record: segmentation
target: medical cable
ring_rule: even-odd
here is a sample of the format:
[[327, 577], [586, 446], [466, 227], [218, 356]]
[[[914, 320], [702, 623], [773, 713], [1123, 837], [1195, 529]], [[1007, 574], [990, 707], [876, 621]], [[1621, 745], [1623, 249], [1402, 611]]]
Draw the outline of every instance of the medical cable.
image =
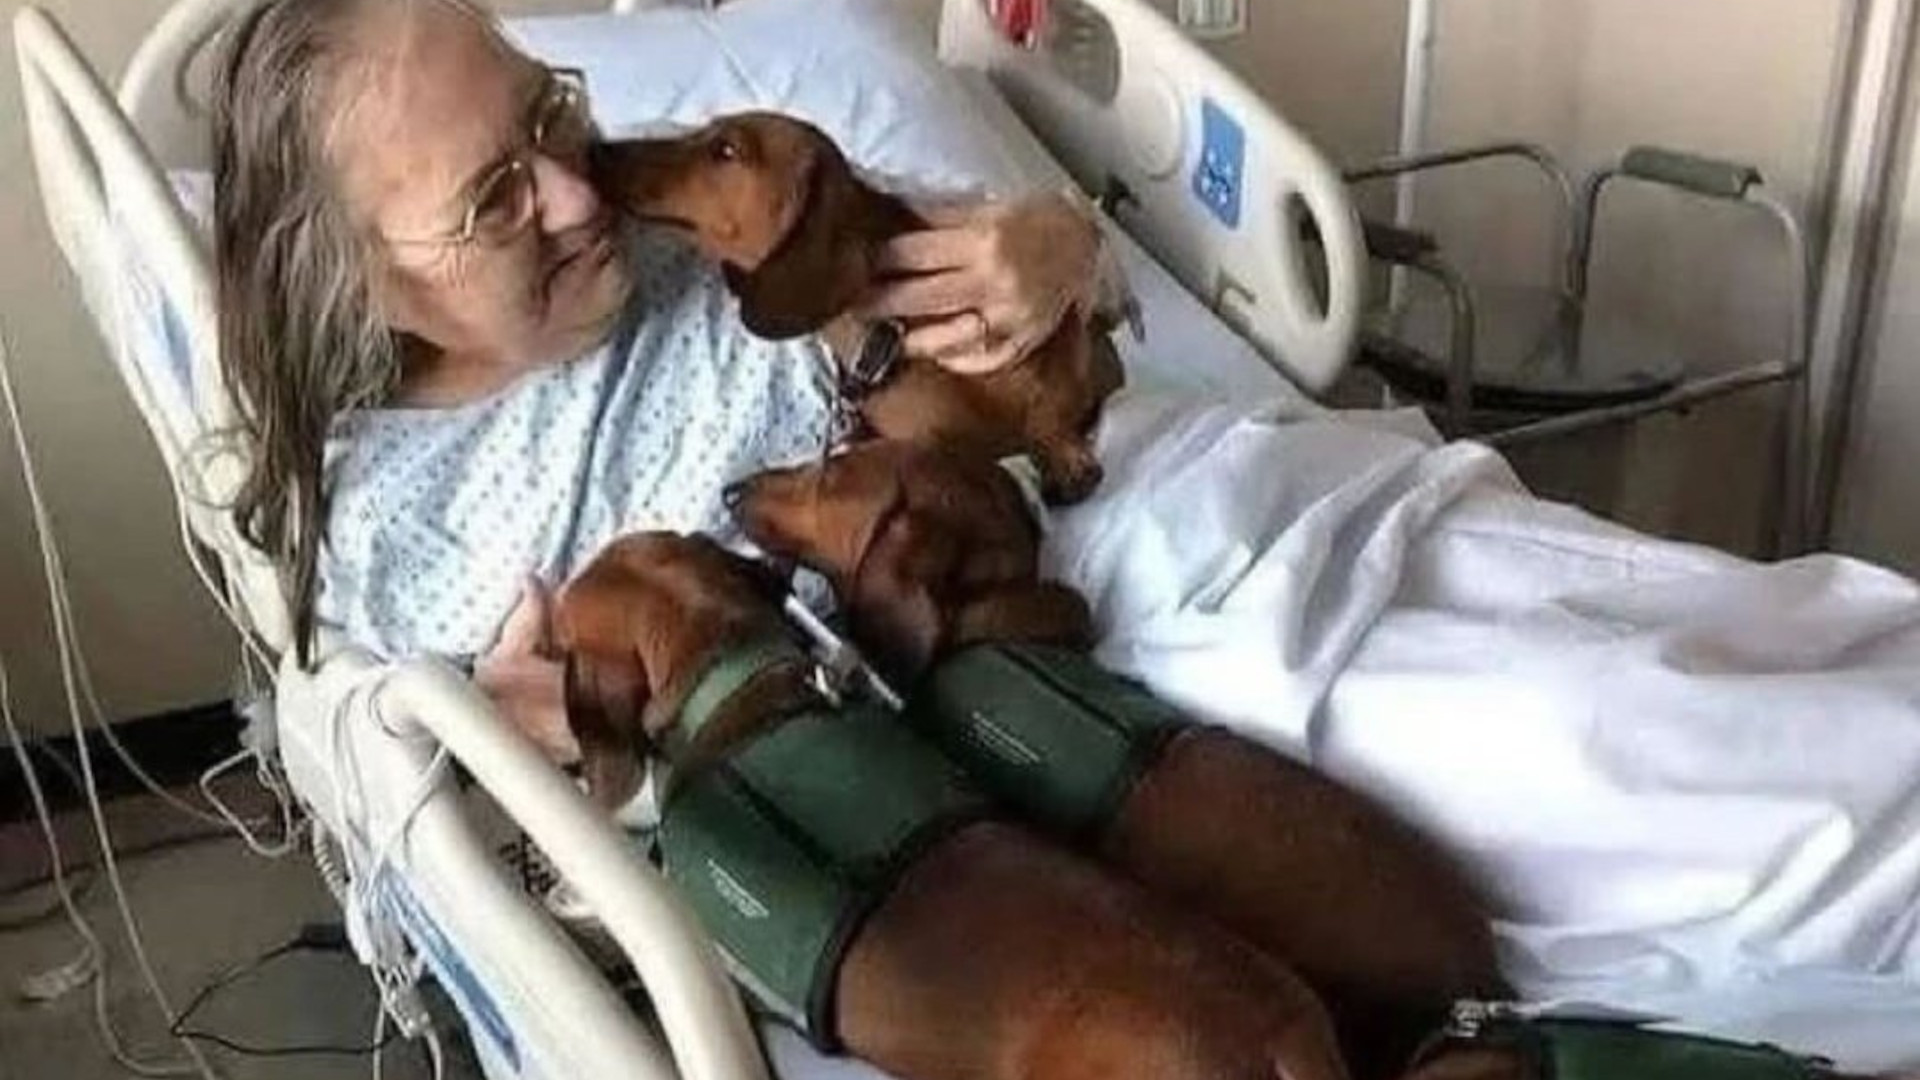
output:
[[[169, 470], [170, 490], [173, 497], [177, 535], [187, 562], [206, 594], [227, 621], [241, 647], [240, 673], [252, 701], [258, 696], [253, 674], [255, 662], [269, 674], [274, 670], [274, 660], [257, 641], [237, 609], [231, 590], [231, 579], [223, 573], [224, 588], [215, 581], [204, 560], [205, 549], [194, 536], [189, 517], [189, 503], [209, 507], [213, 501], [187, 491], [187, 478], [198, 474], [191, 469]], [[218, 799], [209, 793], [204, 776], [200, 788], [221, 819], [234, 826], [251, 851], [272, 859], [289, 853], [288, 833], [283, 833], [283, 844], [268, 846], [255, 838], [250, 827], [241, 824]], [[145, 385], [143, 369], [132, 362], [132, 348], [125, 333], [108, 335], [116, 367]], [[127, 309], [129, 281], [122, 278], [111, 291], [114, 328], [122, 330], [131, 325]], [[289, 820], [293, 809], [284, 785], [270, 783], [261, 775], [261, 782], [279, 802], [282, 822]], [[82, 654], [83, 683], [98, 724], [106, 728]], [[149, 781], [148, 787], [192, 816], [219, 823], [160, 789]], [[24, 432], [16, 417], [15, 426], [24, 468], [31, 468], [26, 449]], [[121, 746], [115, 745], [114, 750], [144, 781], [148, 781]], [[272, 771], [275, 764], [263, 757], [258, 761], [257, 775]], [[191, 446], [180, 449], [182, 456], [191, 453]]]
[[[125, 1049], [114, 1026], [108, 1007], [109, 990], [106, 952], [96, 931], [79, 910], [67, 878], [53, 820], [36, 768], [26, 751], [26, 743], [12, 713], [10, 684], [4, 660], [0, 660], [0, 723], [4, 724], [10, 746], [19, 764], [47, 847], [52, 882], [68, 920], [83, 944], [81, 955], [54, 974], [76, 986], [90, 981], [93, 986], [94, 1021], [104, 1047], [115, 1062], [128, 1071], [142, 1077], [166, 1077], [194, 1075], [195, 1068], [181, 1065], [153, 1065], [134, 1059]], [[208, 1080], [217, 1080], [217, 1076], [196, 1052], [190, 1055], [200, 1074]]]
[[[11, 377], [10, 351], [4, 326], [0, 324], [0, 388], [15, 435], [29, 506], [50, 590], [50, 606], [61, 662], [61, 672], [80, 768], [105, 871], [137, 967], [152, 999], [171, 1025], [177, 1016], [155, 973], [121, 879], [98, 790], [82, 712], [82, 696], [78, 679], [71, 614], [59, 585], [64, 581], [57, 544], [52, 532], [51, 517], [40, 491], [28, 449], [15, 389]], [[110, 1037], [111, 1025], [103, 1022], [101, 1030], [117, 1060], [132, 1071], [147, 1076], [189, 1075], [195, 1070], [207, 1080], [217, 1080], [217, 1075], [194, 1042], [181, 1040], [192, 1071], [177, 1067], [157, 1068], [138, 1063], [118, 1052], [117, 1039]], [[98, 1018], [105, 1020], [105, 954], [90, 926], [82, 934], [93, 954]], [[14, 732], [9, 705], [6, 721], [19, 758], [34, 778], [33, 791], [49, 844], [58, 844], [32, 765]], [[86, 924], [71, 903], [62, 874], [57, 882], [74, 917], [76, 930]]]
[[281, 958], [301, 952], [350, 952], [344, 935], [335, 935], [324, 926], [307, 926], [293, 938], [249, 960], [230, 968], [205, 984], [182, 1008], [179, 1020], [169, 1031], [177, 1037], [205, 1041], [239, 1054], [258, 1057], [333, 1056], [363, 1056], [375, 1053], [390, 1039], [354, 1046], [327, 1044], [293, 1044], [282, 1046], [258, 1046], [210, 1031], [193, 1029], [187, 1024], [215, 995], [241, 979], [259, 972]]
[[[446, 747], [440, 744], [403, 803], [398, 819], [377, 844], [358, 823], [370, 805], [347, 733], [351, 715], [363, 714], [388, 734], [398, 734], [380, 713], [380, 697], [393, 676], [392, 669], [375, 669], [344, 689], [330, 714], [330, 741], [336, 777], [335, 811], [340, 828], [332, 834], [333, 845], [323, 848], [316, 828], [315, 859], [325, 881], [341, 902], [355, 950], [379, 991], [381, 1007], [377, 1030], [381, 1031], [390, 1017], [404, 1035], [437, 1044], [438, 1036], [417, 991], [426, 964], [418, 954], [408, 956], [405, 935], [398, 929], [379, 889], [382, 875], [418, 815], [444, 781], [452, 759]], [[381, 1056], [374, 1054], [373, 1074], [380, 1076]]]
[[35, 531], [40, 542], [42, 561], [64, 677], [75, 679], [96, 728], [111, 750], [143, 787], [180, 812], [210, 825], [229, 824], [224, 817], [188, 803], [158, 783], [118, 739], [102, 708], [83, 652], [79, 648], [62, 559], [52, 532], [51, 516], [40, 493], [37, 472], [12, 379], [11, 352], [4, 326], [0, 324], [0, 386], [14, 438]]

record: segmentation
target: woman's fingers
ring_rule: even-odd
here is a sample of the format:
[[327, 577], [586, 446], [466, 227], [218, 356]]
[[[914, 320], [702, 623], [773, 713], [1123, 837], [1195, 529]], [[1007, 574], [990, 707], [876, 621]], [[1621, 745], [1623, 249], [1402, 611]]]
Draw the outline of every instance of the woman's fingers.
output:
[[989, 198], [985, 200], [961, 200], [927, 205], [915, 204], [915, 211], [932, 227], [946, 229], [962, 228], [979, 224], [990, 219], [1001, 211], [1002, 204]]
[[880, 246], [876, 261], [876, 268], [881, 274], [927, 273], [977, 265], [981, 260], [983, 249], [991, 239], [975, 228], [962, 226], [957, 228], [938, 228], [902, 233]]
[[909, 334], [909, 350], [912, 354], [935, 360], [948, 370], [965, 375], [987, 374], [1019, 361], [1032, 353], [1036, 340], [1030, 332], [1010, 331], [1001, 328], [1018, 325], [1016, 305], [1002, 304], [989, 307], [985, 313], [968, 311], [939, 325], [940, 337], [930, 342], [925, 351], [915, 351]]
[[552, 599], [550, 589], [536, 576], [529, 575], [523, 584], [521, 599], [508, 617], [493, 652], [497, 655], [532, 656], [550, 656], [552, 652], [551, 627]]
[[1017, 357], [1003, 348], [989, 351], [973, 350], [939, 358], [938, 362], [944, 368], [956, 374], [968, 376], [987, 375], [1009, 364]]
[[989, 374], [1014, 364], [1028, 355], [1028, 351], [1015, 343], [1003, 342], [992, 346], [978, 347], [936, 358], [941, 366], [957, 374], [972, 376]]
[[975, 373], [993, 370], [1026, 354], [1035, 343], [1031, 333], [1021, 331], [1023, 317], [1017, 304], [1002, 302], [982, 309], [968, 308], [955, 315], [916, 327], [908, 332], [902, 344], [908, 355], [937, 361], [956, 372]]
[[1087, 302], [1094, 281], [1099, 242], [1098, 230], [1069, 200], [1044, 194], [1008, 203], [922, 209], [929, 228], [895, 238], [881, 249], [878, 271], [895, 279], [879, 284], [860, 307], [868, 318], [895, 318], [917, 322], [904, 343], [909, 354], [936, 359], [955, 372], [977, 374], [997, 370], [1026, 356], [1055, 329], [1070, 307]]
[[951, 315], [981, 306], [987, 300], [988, 284], [977, 274], [964, 269], [906, 278], [880, 285], [868, 298], [864, 306], [867, 316], [874, 318], [919, 319]]
[[570, 764], [580, 759], [580, 750], [567, 718], [565, 702], [564, 666], [558, 662], [529, 655], [507, 656], [492, 655], [476, 664], [474, 678], [477, 686], [488, 695], [500, 713], [557, 764]]
[[976, 349], [982, 344], [983, 319], [970, 310], [942, 320], [917, 327], [906, 334], [902, 344], [908, 356], [943, 360], [950, 355]]

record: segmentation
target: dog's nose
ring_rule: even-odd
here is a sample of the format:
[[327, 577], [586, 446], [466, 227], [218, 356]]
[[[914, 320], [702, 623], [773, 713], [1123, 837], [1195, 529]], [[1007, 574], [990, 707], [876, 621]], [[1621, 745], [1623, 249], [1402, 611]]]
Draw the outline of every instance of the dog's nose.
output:
[[724, 504], [729, 511], [737, 511], [740, 505], [746, 497], [750, 486], [747, 481], [738, 481], [725, 486], [721, 493]]

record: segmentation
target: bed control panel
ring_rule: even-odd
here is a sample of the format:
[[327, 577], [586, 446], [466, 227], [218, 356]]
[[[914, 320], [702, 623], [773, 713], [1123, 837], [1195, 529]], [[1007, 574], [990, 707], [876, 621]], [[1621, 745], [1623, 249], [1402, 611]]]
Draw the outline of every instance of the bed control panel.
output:
[[1096, 9], [1082, 0], [1051, 0], [1048, 8], [1047, 47], [1060, 74], [1098, 105], [1109, 106], [1118, 94], [1120, 86], [1120, 55], [1118, 43], [1110, 21]]
[[1177, 15], [1179, 25], [1194, 37], [1204, 39], [1218, 39], [1245, 33], [1247, 28], [1247, 0], [1178, 0]]
[[1229, 229], [1237, 229], [1240, 221], [1246, 157], [1246, 140], [1242, 127], [1210, 98], [1202, 101], [1202, 136], [1199, 159], [1193, 178], [1192, 191], [1213, 216]]
[[[1119, 86], [1110, 104], [1087, 91], [1078, 68], [1053, 49], [1023, 49], [991, 18], [995, 0], [943, 0], [939, 50], [949, 64], [986, 71], [1026, 125], [1083, 186], [1097, 187], [1110, 177], [1120, 178], [1136, 199], [1123, 218], [1125, 228], [1195, 296], [1246, 327], [1245, 339], [1301, 388], [1317, 393], [1330, 385], [1350, 361], [1368, 292], [1367, 263], [1347, 183], [1312, 144], [1194, 38], [1206, 27], [1226, 27], [1257, 18], [1252, 0], [1201, 0], [1187, 3], [1187, 26], [1171, 18], [1183, 0], [1047, 0], [1055, 17], [1069, 4], [1092, 10], [1110, 31], [1119, 56]], [[1316, 224], [1321, 242], [1310, 252], [1291, 222], [1303, 217]], [[1069, 31], [1058, 38], [1077, 53], [1085, 40], [1107, 51], [1107, 42]]]

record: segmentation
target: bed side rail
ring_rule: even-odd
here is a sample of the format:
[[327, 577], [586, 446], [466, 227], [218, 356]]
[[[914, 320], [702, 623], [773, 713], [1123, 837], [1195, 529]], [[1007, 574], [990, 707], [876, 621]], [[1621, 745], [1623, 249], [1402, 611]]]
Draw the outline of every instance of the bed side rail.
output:
[[1309, 392], [1327, 389], [1351, 357], [1363, 308], [1366, 268], [1358, 221], [1342, 178], [1312, 145], [1249, 87], [1142, 0], [1053, 0], [1054, 43], [1032, 51], [1010, 43], [993, 27], [983, 0], [945, 0], [940, 31], [940, 54], [948, 63], [985, 69], [1022, 117], [1087, 190], [1110, 197], [1109, 209], [1184, 284], [1252, 342], [1280, 371]]
[[[766, 1080], [767, 1068], [739, 998], [706, 935], [664, 878], [639, 855], [636, 844], [498, 715], [482, 693], [453, 669], [432, 659], [385, 667], [360, 651], [333, 652], [314, 676], [284, 664], [280, 689], [283, 756], [295, 785], [336, 832], [343, 824], [325, 803], [346, 771], [335, 758], [333, 724], [365, 752], [349, 766], [364, 777], [376, 839], [404, 817], [435, 746], [443, 746], [528, 835], [595, 913], [645, 983], [672, 1056], [663, 1055], [605, 987], [605, 980], [570, 947], [519, 887], [500, 881], [500, 869], [472, 838], [450, 780], [414, 815], [405, 845], [395, 849], [409, 872], [401, 877], [465, 949], [469, 963], [486, 966], [491, 993], [522, 1018], [532, 1015], [545, 1033], [582, 1031], [561, 1053], [593, 1075], [677, 1076], [690, 1080]], [[343, 708], [357, 691], [372, 708]], [[579, 1026], [587, 1020], [597, 1033], [589, 1035]]]

